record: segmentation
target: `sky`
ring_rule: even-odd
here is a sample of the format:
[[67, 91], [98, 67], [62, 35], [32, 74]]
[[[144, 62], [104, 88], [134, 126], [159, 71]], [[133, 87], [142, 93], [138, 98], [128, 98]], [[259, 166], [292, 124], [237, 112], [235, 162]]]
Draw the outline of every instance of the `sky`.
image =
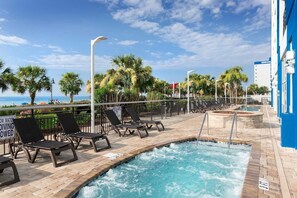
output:
[[[71, 72], [78, 73], [85, 83], [90, 79], [90, 46], [91, 40], [103, 35], [109, 39], [100, 42], [95, 45], [95, 73], [103, 73], [114, 66], [110, 63], [113, 57], [132, 54], [143, 59], [144, 66], [148, 65], [152, 67], [154, 76], [170, 83], [184, 81], [188, 70], [193, 70], [198, 74], [209, 74], [217, 79], [226, 69], [235, 66], [242, 66], [249, 79], [248, 84], [253, 83], [253, 65], [255, 61], [269, 60], [270, 54], [270, 0], [264, 0], [24, 0], [0, 0], [0, 59], [15, 72], [19, 66], [35, 65], [46, 68], [48, 77], [54, 78], [53, 95], [63, 95], [59, 89], [58, 83], [64, 73]], [[9, 90], [0, 94], [3, 96], [18, 95]], [[79, 95], [87, 95], [85, 85]], [[49, 92], [42, 92], [37, 95], [49, 95]]]

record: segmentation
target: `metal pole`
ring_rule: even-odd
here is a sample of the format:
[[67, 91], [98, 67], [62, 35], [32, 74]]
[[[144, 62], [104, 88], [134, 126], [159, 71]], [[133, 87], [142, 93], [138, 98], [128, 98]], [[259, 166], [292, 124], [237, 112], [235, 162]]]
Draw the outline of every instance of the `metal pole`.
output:
[[219, 80], [215, 80], [215, 101], [217, 101], [217, 81]]
[[175, 82], [173, 80], [172, 93], [172, 97], [175, 97]]
[[178, 87], [179, 85], [179, 98], [181, 98], [181, 94], [180, 81]]
[[246, 85], [246, 108], [248, 104], [247, 99], [248, 101], [247, 93], [248, 87]]
[[52, 93], [52, 82], [50, 85], [50, 91], [51, 93], [50, 100], [51, 104], [53, 100]]
[[189, 91], [190, 93], [189, 88], [189, 74], [195, 70], [190, 70], [188, 71], [187, 72], [187, 111], [189, 115], [190, 111], [190, 103], [189, 94], [190, 94]]
[[189, 70], [187, 73], [187, 111], [189, 115], [190, 110], [189, 112], [190, 104], [188, 103], [190, 103], [189, 99], [190, 101], [189, 96]]
[[224, 86], [225, 84], [224, 89], [225, 101], [225, 105], [227, 101], [226, 100], [226, 84], [225, 82]]
[[105, 40], [108, 38], [101, 36], [100, 36], [91, 41], [91, 132], [94, 132], [95, 130], [95, 109], [94, 92], [94, 45], [98, 42], [103, 41], [101, 40]]
[[94, 45], [95, 43], [92, 39], [91, 44], [91, 132], [92, 134], [95, 130], [95, 114], [94, 110], [95, 112], [94, 99]]

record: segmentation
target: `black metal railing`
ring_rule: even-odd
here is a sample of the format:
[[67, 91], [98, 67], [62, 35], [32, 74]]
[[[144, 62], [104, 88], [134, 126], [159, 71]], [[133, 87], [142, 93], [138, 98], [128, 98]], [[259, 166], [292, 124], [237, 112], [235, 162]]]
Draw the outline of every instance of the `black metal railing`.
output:
[[[30, 106], [6, 108], [0, 108], [0, 116], [10, 115], [14, 115], [18, 118], [31, 116], [35, 118], [39, 126], [42, 131], [45, 138], [49, 140], [53, 140], [58, 138], [58, 134], [62, 132], [62, 129], [57, 118], [56, 114], [63, 112], [72, 112], [76, 119], [78, 124], [83, 132], [91, 132], [91, 111], [90, 104], [81, 104], [77, 105], [64, 105]], [[186, 112], [180, 110], [180, 106], [186, 102], [183, 100], [159, 100], [157, 101], [141, 101], [131, 102], [109, 103], [101, 103], [95, 105], [95, 126], [96, 132], [101, 133], [107, 133], [111, 128], [110, 124], [104, 115], [104, 109], [118, 107], [122, 110], [122, 121], [129, 119], [128, 115], [123, 109], [127, 106], [132, 106], [136, 108], [142, 118], [151, 119], [164, 119], [162, 118], [178, 115]], [[0, 140], [0, 155], [5, 154], [9, 154], [9, 143], [17, 144], [19, 141], [18, 137], [14, 138], [9, 140]]]
[[[50, 140], [57, 139], [58, 135], [62, 130], [56, 115], [57, 113], [66, 112], [73, 112], [78, 124], [83, 132], [91, 132], [91, 112], [90, 104], [77, 104], [75, 105], [47, 105], [41, 106], [37, 105], [33, 106], [28, 106], [5, 108], [0, 108], [0, 116], [10, 115], [14, 115], [18, 118], [32, 116], [36, 119], [46, 139]], [[187, 112], [187, 100], [181, 99], [174, 99], [170, 100], [139, 101], [131, 102], [103, 103], [95, 104], [95, 132], [107, 134], [111, 127], [104, 115], [104, 109], [118, 107], [122, 108], [121, 116], [123, 121], [129, 120], [129, 117], [124, 107], [133, 106], [142, 118], [147, 119], [156, 119], [154, 120], [162, 119], [173, 116], [178, 116]], [[214, 99], [203, 100], [201, 99], [191, 99], [190, 111], [203, 113], [207, 110], [211, 110], [225, 108], [230, 105], [229, 100], [228, 99], [226, 104], [224, 98], [218, 98], [216, 102]], [[18, 137], [14, 138], [9, 140], [0, 140], [0, 155], [5, 154], [9, 154], [9, 143], [18, 143], [19, 141]], [[244, 104], [244, 98], [243, 98], [237, 102], [243, 104]]]

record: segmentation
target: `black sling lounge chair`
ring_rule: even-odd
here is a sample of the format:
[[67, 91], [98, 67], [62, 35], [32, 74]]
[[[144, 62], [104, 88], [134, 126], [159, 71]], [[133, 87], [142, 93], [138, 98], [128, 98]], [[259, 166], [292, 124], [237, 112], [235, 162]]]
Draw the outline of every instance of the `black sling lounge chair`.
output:
[[161, 121], [147, 120], [141, 120], [138, 114], [135, 110], [135, 109], [131, 107], [127, 107], [125, 108], [128, 113], [132, 119], [134, 123], [143, 124], [145, 124], [148, 129], [150, 129], [154, 124], [158, 130], [159, 131], [161, 131], [160, 127], [159, 129], [159, 124], [162, 128], [162, 130], [165, 130], [164, 126]]
[[[140, 138], [141, 138], [145, 137], [149, 135], [145, 126], [144, 125], [134, 124], [122, 124], [120, 120], [118, 118], [113, 110], [106, 110], [104, 111], [106, 115], [112, 126], [112, 128], [115, 132], [119, 134], [119, 136], [123, 136], [125, 135], [127, 131], [132, 135], [135, 131], [136, 130]], [[142, 136], [141, 132], [142, 130], [145, 134], [146, 135]], [[121, 129], [123, 130], [123, 134], [122, 135]]]
[[[43, 150], [50, 151], [50, 155], [53, 163], [53, 166], [56, 167], [63, 165], [63, 164], [77, 160], [77, 156], [74, 148], [71, 143], [55, 141], [45, 140], [43, 135], [36, 121], [33, 117], [28, 117], [30, 118], [26, 118], [14, 119], [13, 122], [20, 138], [22, 145], [22, 147], [28, 158], [28, 162], [33, 163], [34, 163], [39, 150]], [[71, 149], [69, 150], [71, 150], [73, 154], [73, 158], [59, 163], [57, 163], [56, 155], [58, 155], [63, 151]], [[35, 153], [32, 158], [30, 154], [28, 148], [32, 148], [35, 149]]]
[[[72, 113], [60, 113], [62, 114], [57, 114], [57, 116], [62, 127], [64, 132], [64, 134], [71, 143], [73, 143], [73, 146], [77, 149], [81, 141], [81, 140], [86, 139], [84, 140], [89, 140], [94, 149], [95, 152], [97, 152], [104, 149], [111, 148], [108, 138], [105, 135], [97, 133], [93, 133], [81, 132], [81, 131]], [[97, 143], [95, 142], [101, 140], [105, 140], [107, 144], [107, 146], [102, 148], [97, 148], [96, 144]]]
[[12, 160], [11, 158], [7, 158], [7, 157], [0, 156], [0, 173], [2, 173], [5, 168], [7, 168], [11, 167], [13, 171], [14, 175], [14, 179], [4, 182], [0, 184], [0, 187], [6, 186], [20, 181], [17, 169], [16, 168], [15, 164]]

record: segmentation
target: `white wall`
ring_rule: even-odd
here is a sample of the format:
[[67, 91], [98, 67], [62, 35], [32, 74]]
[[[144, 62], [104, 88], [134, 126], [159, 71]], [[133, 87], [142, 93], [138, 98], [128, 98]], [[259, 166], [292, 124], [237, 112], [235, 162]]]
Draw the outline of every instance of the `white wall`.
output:
[[277, 49], [277, 21], [278, 23], [277, 16], [277, 0], [272, 0], [271, 3], [271, 81], [273, 92], [272, 91], [273, 99], [273, 104], [274, 111], [277, 111], [278, 100], [277, 93], [278, 80], [278, 76], [277, 74], [278, 70]]
[[271, 75], [271, 71], [270, 66], [271, 68], [270, 61], [267, 62], [257, 63], [254, 64], [254, 83], [258, 85], [259, 87], [264, 86], [268, 87], [270, 91], [270, 83]]

